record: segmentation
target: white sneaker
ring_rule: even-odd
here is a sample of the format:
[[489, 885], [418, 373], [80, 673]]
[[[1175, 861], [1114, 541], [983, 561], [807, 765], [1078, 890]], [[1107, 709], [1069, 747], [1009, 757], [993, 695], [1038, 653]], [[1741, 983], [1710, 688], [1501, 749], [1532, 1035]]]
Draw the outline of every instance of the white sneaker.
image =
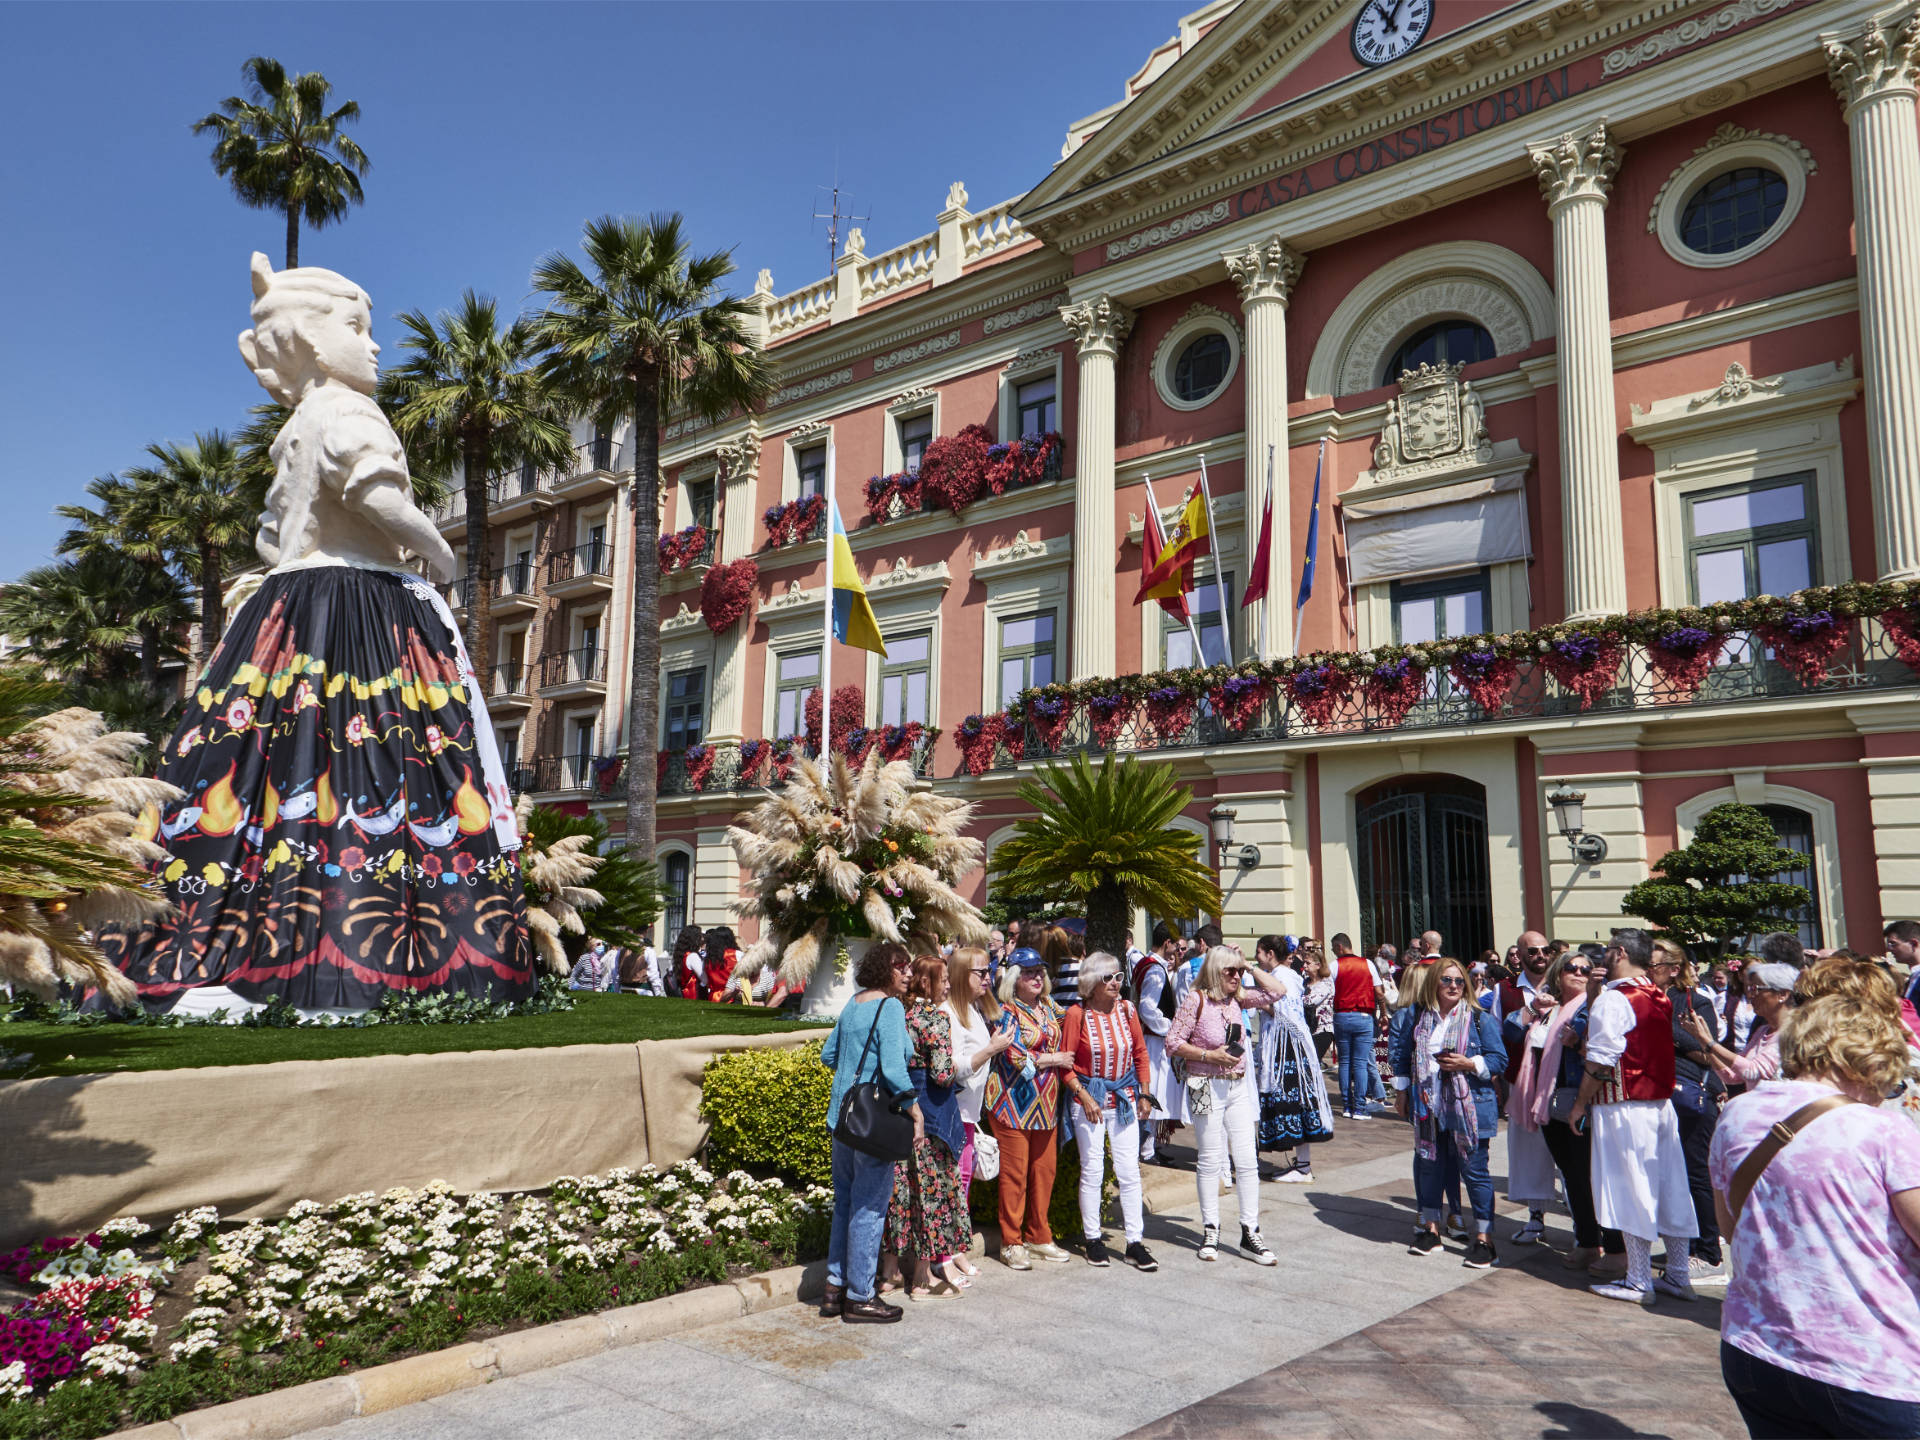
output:
[[1314, 1182], [1314, 1177], [1310, 1169], [1303, 1169], [1297, 1165], [1279, 1174], [1275, 1178], [1278, 1183], [1309, 1184]]
[[1203, 1235], [1201, 1243], [1196, 1253], [1196, 1258], [1202, 1261], [1211, 1262], [1216, 1260], [1219, 1231], [1218, 1225], [1203, 1226]]
[[1229, 1168], [1222, 1176], [1220, 1184], [1222, 1192], [1230, 1192], [1234, 1189], [1233, 1176]]
[[1726, 1263], [1713, 1264], [1700, 1257], [1693, 1257], [1690, 1261], [1690, 1282], [1696, 1288], [1725, 1288], [1730, 1278]]
[[1018, 1271], [1030, 1271], [1033, 1267], [1025, 1247], [1020, 1245], [1002, 1246], [999, 1259], [1007, 1268]]
[[1142, 1163], [1153, 1163], [1157, 1152], [1154, 1140], [1150, 1134], [1141, 1144], [1140, 1157]]
[[1055, 1243], [1047, 1242], [1045, 1243], [1035, 1243], [1028, 1247], [1034, 1256], [1053, 1263], [1068, 1263], [1072, 1258], [1069, 1252]]
[[1544, 1226], [1540, 1220], [1530, 1219], [1521, 1229], [1511, 1236], [1511, 1243], [1518, 1245], [1535, 1245], [1544, 1243]]
[[1654, 1292], [1650, 1289], [1643, 1290], [1622, 1280], [1588, 1286], [1590, 1292], [1602, 1298], [1638, 1304], [1649, 1308], [1654, 1302]]

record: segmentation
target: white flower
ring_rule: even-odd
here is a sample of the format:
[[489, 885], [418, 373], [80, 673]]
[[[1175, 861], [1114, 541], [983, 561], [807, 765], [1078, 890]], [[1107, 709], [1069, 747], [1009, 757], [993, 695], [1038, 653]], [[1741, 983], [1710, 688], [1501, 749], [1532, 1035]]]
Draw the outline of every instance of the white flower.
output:
[[209, 1259], [209, 1267], [215, 1274], [225, 1276], [235, 1276], [243, 1273], [251, 1267], [251, 1260], [247, 1255], [234, 1252], [218, 1252]]
[[222, 1274], [211, 1274], [196, 1282], [192, 1293], [196, 1299], [218, 1304], [224, 1304], [232, 1299], [237, 1289], [233, 1280]]
[[183, 1327], [187, 1329], [206, 1328], [224, 1323], [228, 1317], [223, 1309], [216, 1307], [196, 1307], [188, 1312], [183, 1321]]
[[188, 1362], [216, 1351], [221, 1343], [218, 1332], [210, 1327], [188, 1330], [183, 1339], [170, 1345], [169, 1350], [170, 1358], [177, 1363]]
[[291, 1207], [286, 1218], [289, 1221], [298, 1223], [313, 1218], [324, 1216], [328, 1208], [313, 1200], [301, 1200]]
[[664, 1227], [656, 1233], [650, 1243], [650, 1248], [665, 1253], [672, 1252], [678, 1248], [676, 1242]]
[[130, 1377], [138, 1372], [140, 1357], [126, 1345], [112, 1343], [91, 1346], [82, 1357], [82, 1364], [97, 1375], [123, 1377]]
[[127, 1341], [142, 1344], [152, 1340], [158, 1333], [156, 1324], [148, 1319], [130, 1319], [121, 1320], [115, 1327], [112, 1333], [118, 1338]]
[[113, 1218], [98, 1227], [96, 1233], [105, 1241], [120, 1239], [125, 1240], [134, 1240], [148, 1233], [149, 1228], [144, 1221], [132, 1216]]
[[31, 1387], [26, 1378], [26, 1366], [24, 1361], [16, 1361], [0, 1368], [0, 1401], [25, 1400], [31, 1395]]
[[305, 1303], [305, 1311], [310, 1319], [328, 1320], [344, 1322], [352, 1320], [357, 1313], [350, 1301], [337, 1294], [322, 1294], [317, 1296], [309, 1296]]

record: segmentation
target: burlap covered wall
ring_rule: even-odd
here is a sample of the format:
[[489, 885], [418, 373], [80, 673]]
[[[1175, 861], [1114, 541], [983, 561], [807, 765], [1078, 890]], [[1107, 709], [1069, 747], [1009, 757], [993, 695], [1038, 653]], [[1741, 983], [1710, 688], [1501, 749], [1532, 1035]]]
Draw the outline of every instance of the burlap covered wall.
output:
[[297, 1202], [444, 1179], [461, 1191], [538, 1188], [560, 1175], [591, 1173], [619, 1165], [670, 1165], [695, 1154], [707, 1134], [698, 1112], [700, 1070], [716, 1052], [802, 1044], [824, 1034], [811, 1028], [781, 1034], [317, 1061], [0, 1082], [0, 1250], [52, 1233], [74, 1233], [121, 1214], [162, 1222], [181, 1209], [214, 1204], [226, 1215], [273, 1216]]

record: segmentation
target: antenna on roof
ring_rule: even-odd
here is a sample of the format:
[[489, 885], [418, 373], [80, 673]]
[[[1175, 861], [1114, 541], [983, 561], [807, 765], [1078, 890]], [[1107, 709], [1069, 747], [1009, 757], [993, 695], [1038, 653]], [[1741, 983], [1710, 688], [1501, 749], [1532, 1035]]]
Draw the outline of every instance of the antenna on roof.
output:
[[842, 193], [838, 181], [838, 168], [836, 151], [835, 180], [831, 190], [831, 206], [828, 212], [813, 211], [812, 220], [828, 220], [829, 261], [827, 273], [832, 274], [840, 254], [840, 239], [842, 221], [867, 223], [871, 221], [871, 213], [857, 214], [842, 210]]

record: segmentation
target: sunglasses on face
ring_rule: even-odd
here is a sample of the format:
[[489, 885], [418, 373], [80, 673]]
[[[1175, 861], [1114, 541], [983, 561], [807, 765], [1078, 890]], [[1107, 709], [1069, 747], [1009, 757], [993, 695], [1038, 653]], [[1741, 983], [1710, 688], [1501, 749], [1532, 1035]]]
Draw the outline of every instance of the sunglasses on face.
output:
[[971, 969], [970, 973], [975, 976], [983, 977], [990, 976], [991, 972], [990, 967], [976, 967]]
[[1589, 976], [1593, 973], [1591, 965], [1570, 965], [1565, 967], [1563, 973], [1579, 976]]
[[1463, 977], [1456, 975], [1448, 975], [1440, 978], [1436, 983], [1442, 987], [1464, 987], [1466, 982]]
[[1100, 983], [1112, 984], [1119, 985], [1122, 981], [1122, 977], [1118, 972], [1100, 977]]
[[912, 960], [893, 961], [891, 967], [895, 972], [910, 972], [912, 968]]
[[1529, 955], [1543, 955], [1548, 953], [1548, 947], [1540, 946], [1529, 946], [1525, 948], [1525, 953]]

